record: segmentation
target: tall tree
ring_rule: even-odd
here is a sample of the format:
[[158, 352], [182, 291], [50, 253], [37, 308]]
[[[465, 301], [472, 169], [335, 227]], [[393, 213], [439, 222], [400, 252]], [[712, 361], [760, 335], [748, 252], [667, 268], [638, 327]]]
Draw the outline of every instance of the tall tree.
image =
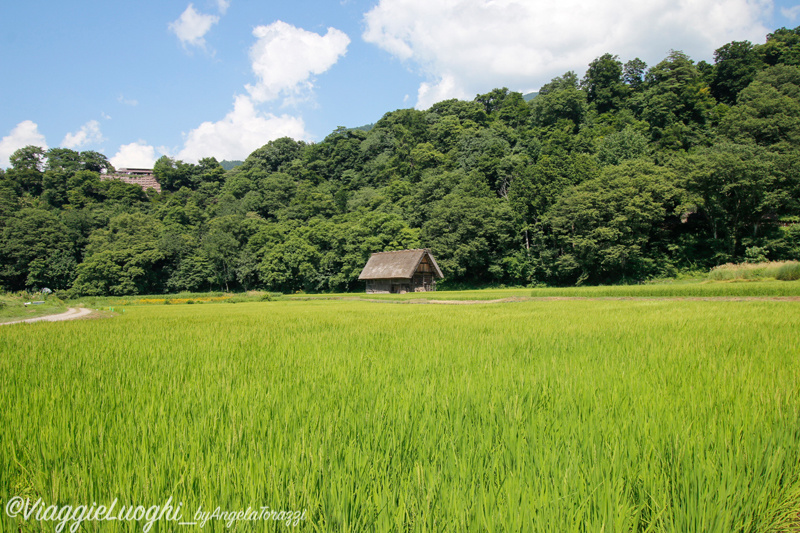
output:
[[581, 83], [581, 87], [587, 92], [587, 102], [595, 108], [598, 113], [604, 113], [618, 109], [626, 95], [627, 89], [623, 82], [623, 65], [619, 60], [618, 56], [607, 53], [591, 62]]
[[647, 64], [638, 57], [625, 63], [623, 70], [623, 80], [632, 90], [636, 91], [640, 89], [644, 83], [645, 76], [647, 71]]
[[800, 142], [800, 68], [786, 65], [779, 65], [760, 72], [752, 83], [740, 93], [737, 104], [724, 117], [720, 125], [720, 130], [736, 142], [754, 142], [764, 146], [781, 146], [790, 151]]
[[712, 93], [717, 100], [728, 105], [734, 105], [739, 93], [752, 82], [759, 70], [763, 68], [763, 64], [750, 41], [734, 41], [717, 49], [714, 54], [715, 62], [712, 76], [711, 87]]
[[67, 228], [56, 214], [43, 209], [25, 208], [14, 214], [6, 223], [0, 239], [0, 275], [6, 288], [17, 290], [33, 287], [57, 289], [69, 288], [75, 276], [75, 251]]
[[773, 66], [781, 64], [788, 65], [800, 66], [800, 27], [789, 29], [783, 27], [767, 35], [766, 43], [758, 48], [759, 53], [767, 64]]
[[719, 143], [713, 147], [699, 150], [678, 163], [677, 168], [685, 178], [686, 188], [694, 197], [702, 215], [706, 218], [711, 234], [711, 245], [716, 247], [720, 260], [733, 260], [743, 255], [743, 240], [749, 236], [757, 237], [767, 215], [780, 213], [788, 206], [792, 191], [791, 183], [776, 169], [776, 157], [759, 146], [728, 143]]
[[36, 196], [41, 194], [43, 187], [43, 173], [45, 161], [45, 151], [40, 147], [29, 145], [14, 152], [9, 159], [12, 166], [8, 172], [8, 178], [17, 184], [21, 191]]
[[269, 173], [276, 172], [280, 170], [282, 166], [299, 157], [306, 144], [304, 141], [296, 141], [288, 137], [284, 137], [269, 142], [256, 150], [249, 155], [240, 169], [246, 171], [256, 169]]
[[99, 229], [91, 235], [85, 259], [77, 268], [77, 276], [73, 289], [75, 293], [83, 295], [114, 295], [158, 293], [165, 289], [166, 279], [162, 276], [167, 260], [165, 252], [161, 245], [161, 233], [164, 226], [156, 218], [140, 213], [118, 215], [110, 220], [107, 228]]
[[546, 224], [549, 228], [553, 249], [544, 251], [548, 258], [548, 274], [554, 282], [612, 282], [624, 279], [641, 279], [659, 273], [662, 266], [658, 261], [662, 255], [656, 245], [662, 236], [664, 218], [680, 204], [680, 191], [674, 186], [675, 176], [668, 170], [643, 161], [630, 161], [618, 166], [605, 167], [597, 179], [587, 181], [566, 191], [555, 203], [546, 215]]
[[662, 147], [672, 149], [687, 149], [703, 141], [708, 132], [708, 125], [711, 111], [716, 104], [700, 72], [694, 63], [684, 52], [672, 51], [667, 58], [648, 70], [645, 80], [647, 88], [636, 96], [633, 106], [650, 125], [652, 139], [659, 142]]
[[108, 160], [105, 155], [95, 151], [85, 151], [80, 153], [80, 157], [82, 169], [99, 173], [108, 172], [112, 174], [115, 170], [113, 166]]
[[573, 132], [577, 131], [578, 127], [583, 123], [587, 108], [586, 93], [579, 89], [577, 75], [571, 70], [562, 76], [555, 78], [541, 88], [538, 96], [531, 101], [532, 112], [532, 122], [534, 126], [545, 127], [555, 126], [560, 121], [568, 121]]

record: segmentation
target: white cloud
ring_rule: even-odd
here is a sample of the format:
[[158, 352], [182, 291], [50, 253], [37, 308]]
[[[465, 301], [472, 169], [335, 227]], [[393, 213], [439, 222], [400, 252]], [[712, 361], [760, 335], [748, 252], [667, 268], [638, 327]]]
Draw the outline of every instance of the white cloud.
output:
[[344, 55], [350, 42], [349, 36], [334, 28], [329, 28], [324, 36], [301, 29], [280, 21], [270, 25], [257, 27], [252, 31], [257, 40], [250, 50], [250, 57], [257, 82], [245, 86], [249, 94], [235, 96], [233, 109], [221, 120], [204, 122], [185, 135], [184, 147], [177, 155], [178, 159], [193, 162], [205, 157], [233, 160], [246, 158], [251, 152], [272, 140], [283, 137], [305, 140], [310, 138], [301, 117], [284, 114], [279, 116], [259, 109], [259, 104], [284, 96], [284, 104], [312, 91], [314, 83], [312, 76], [326, 72]]
[[[197, 12], [191, 2], [186, 9], [177, 20], [169, 24], [169, 29], [176, 34], [184, 47], [191, 46], [195, 46], [201, 48], [206, 48], [205, 35], [211, 28], [215, 24], [219, 21], [219, 17], [214, 15], [209, 15]], [[224, 2], [219, 2], [220, 9]]]
[[135, 99], [126, 99], [123, 94], [120, 94], [117, 99], [118, 101], [119, 102], [125, 105], [132, 106], [137, 106], [139, 102]]
[[298, 28], [281, 21], [277, 21], [267, 26], [258, 26], [253, 31], [253, 35], [258, 39], [250, 51], [252, 67], [258, 81], [252, 85], [248, 84], [246, 88], [255, 102], [263, 102], [275, 99], [284, 94], [294, 95], [310, 91], [313, 87], [312, 76], [327, 71], [345, 54], [350, 41], [346, 34], [334, 28], [329, 28], [324, 36]]
[[235, 97], [234, 109], [218, 122], [205, 122], [187, 134], [184, 147], [176, 158], [186, 161], [195, 162], [204, 157], [215, 157], [219, 160], [237, 160], [246, 158], [251, 152], [272, 140], [286, 136], [296, 139], [308, 139], [302, 118], [285, 115], [277, 116], [259, 111], [248, 96], [240, 95]]
[[48, 147], [44, 135], [39, 132], [37, 124], [29, 120], [22, 121], [12, 130], [8, 136], [3, 137], [0, 141], [0, 168], [6, 168], [10, 165], [9, 160], [10, 156], [17, 150], [29, 145], [38, 146], [46, 150]]
[[105, 139], [100, 130], [100, 126], [99, 122], [95, 120], [91, 120], [85, 124], [75, 133], [67, 133], [61, 143], [63, 147], [71, 149], [77, 149], [93, 143], [102, 143]]
[[427, 79], [419, 88], [417, 107], [424, 108], [441, 99], [470, 96], [503, 86], [522, 91], [534, 90], [554, 77], [573, 69], [581, 76], [591, 60], [607, 52], [619, 55], [623, 61], [638, 57], [653, 65], [665, 58], [670, 49], [681, 49], [695, 59], [711, 59], [713, 50], [732, 40], [762, 41], [769, 30], [762, 24], [773, 8], [772, 0], [696, 0], [675, 2], [671, 0], [596, 0], [590, 3], [583, 0], [529, 0], [440, 0], [381, 0], [365, 17], [364, 40], [417, 67]]
[[225, 14], [230, 5], [230, 0], [217, 0], [217, 4], [218, 10], [223, 16]]
[[120, 146], [119, 150], [114, 156], [109, 159], [110, 163], [116, 168], [152, 168], [157, 158], [155, 148], [141, 140], [136, 142]]
[[452, 98], [456, 98], [464, 100], [472, 99], [474, 95], [468, 93], [458, 86], [458, 82], [452, 74], [443, 74], [437, 83], [431, 84], [425, 82], [421, 83], [418, 91], [417, 106], [422, 109], [426, 109], [435, 103]]
[[796, 20], [800, 14], [800, 5], [797, 5], [790, 8], [781, 8], [782, 15], [792, 21]]

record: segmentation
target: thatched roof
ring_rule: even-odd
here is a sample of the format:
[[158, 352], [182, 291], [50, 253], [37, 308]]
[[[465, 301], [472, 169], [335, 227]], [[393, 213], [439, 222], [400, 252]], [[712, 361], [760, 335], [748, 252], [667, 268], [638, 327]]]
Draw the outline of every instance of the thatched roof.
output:
[[443, 278], [443, 273], [428, 249], [415, 249], [375, 253], [369, 259], [358, 279], [362, 280], [383, 279], [407, 279], [412, 278], [423, 258], [427, 255], [436, 277]]

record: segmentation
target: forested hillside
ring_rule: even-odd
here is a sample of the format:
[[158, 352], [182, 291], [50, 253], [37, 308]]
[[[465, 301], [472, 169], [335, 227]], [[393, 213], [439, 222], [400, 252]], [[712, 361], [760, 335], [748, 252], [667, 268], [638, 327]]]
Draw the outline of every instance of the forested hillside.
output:
[[212, 157], [193, 165], [163, 157], [154, 165], [162, 194], [100, 176], [112, 168], [102, 153], [27, 147], [11, 156], [11, 167], [0, 176], [0, 282], [7, 291], [47, 286], [86, 295], [264, 288], [277, 291], [332, 291], [363, 290], [356, 278], [371, 252], [409, 248], [431, 248], [450, 284], [565, 284], [637, 281], [744, 259], [798, 259], [800, 253], [800, 28], [772, 32], [764, 45], [733, 41], [714, 52], [715, 63], [696, 62], [677, 50], [650, 68], [637, 58], [624, 62], [610, 53], [591, 61], [582, 78], [570, 71], [548, 83], [528, 102], [518, 93], [499, 88], [469, 101], [448, 100], [423, 111], [405, 109], [388, 113], [369, 129], [337, 129], [320, 143], [308, 144], [286, 138], [272, 141], [252, 153], [242, 165], [226, 170]]

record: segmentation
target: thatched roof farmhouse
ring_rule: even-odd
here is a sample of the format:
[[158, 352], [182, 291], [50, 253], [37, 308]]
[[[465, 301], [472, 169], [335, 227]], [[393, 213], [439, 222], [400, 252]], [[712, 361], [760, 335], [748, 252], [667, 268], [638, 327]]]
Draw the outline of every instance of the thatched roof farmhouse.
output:
[[399, 293], [432, 291], [436, 290], [436, 279], [442, 279], [443, 275], [429, 249], [415, 249], [375, 253], [370, 257], [358, 279], [366, 281], [366, 293]]

